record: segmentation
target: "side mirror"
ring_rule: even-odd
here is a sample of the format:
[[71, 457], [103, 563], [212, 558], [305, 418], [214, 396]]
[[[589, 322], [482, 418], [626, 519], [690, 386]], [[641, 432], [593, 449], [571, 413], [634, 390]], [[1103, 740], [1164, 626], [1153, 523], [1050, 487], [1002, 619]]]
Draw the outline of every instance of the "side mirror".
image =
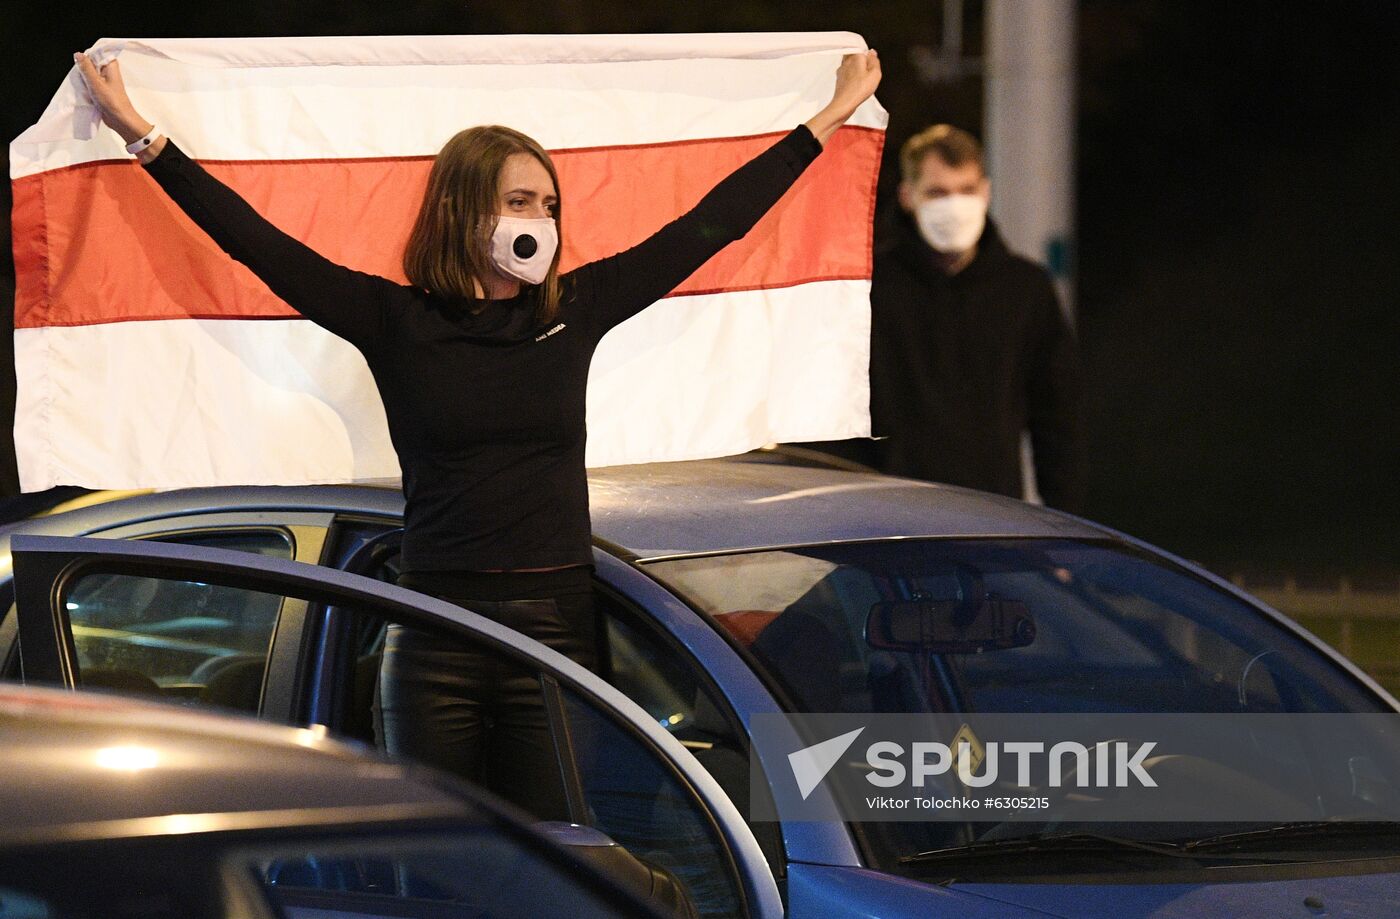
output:
[[988, 597], [979, 603], [951, 600], [907, 600], [878, 602], [870, 609], [865, 626], [865, 640], [872, 649], [890, 651], [947, 654], [969, 654], [1029, 646], [1035, 639], [1037, 626], [1023, 602]]

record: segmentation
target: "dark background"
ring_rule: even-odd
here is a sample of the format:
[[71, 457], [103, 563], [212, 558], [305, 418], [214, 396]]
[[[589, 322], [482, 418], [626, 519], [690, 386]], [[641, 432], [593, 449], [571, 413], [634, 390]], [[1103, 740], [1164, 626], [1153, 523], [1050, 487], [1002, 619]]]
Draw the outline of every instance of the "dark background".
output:
[[[1239, 0], [1216, 2], [1081, 0], [1079, 29], [1078, 319], [1090, 383], [1092, 470], [1089, 516], [1221, 568], [1388, 578], [1400, 568], [1400, 430], [1396, 418], [1400, 397], [1400, 270], [1394, 250], [1400, 185], [1400, 73], [1393, 62], [1400, 39], [1400, 3], [1388, 1], [1310, 4]], [[102, 37], [553, 32], [660, 32], [841, 29], [860, 32], [881, 54], [886, 76], [878, 96], [892, 114], [882, 189], [888, 195], [897, 173], [892, 155], [908, 134], [943, 119], [979, 131], [982, 83], [975, 74], [935, 86], [920, 80], [913, 56], [941, 41], [938, 0], [867, 2], [520, 2], [479, 0], [193, 3], [130, 1], [98, 5], [25, 3], [8, 7], [9, 52], [0, 62], [6, 140], [34, 122], [71, 65], [71, 54]], [[982, 4], [967, 3], [965, 51], [980, 54]], [[14, 282], [5, 222], [0, 294], [8, 301]], [[0, 493], [16, 490], [13, 458], [0, 449]]]

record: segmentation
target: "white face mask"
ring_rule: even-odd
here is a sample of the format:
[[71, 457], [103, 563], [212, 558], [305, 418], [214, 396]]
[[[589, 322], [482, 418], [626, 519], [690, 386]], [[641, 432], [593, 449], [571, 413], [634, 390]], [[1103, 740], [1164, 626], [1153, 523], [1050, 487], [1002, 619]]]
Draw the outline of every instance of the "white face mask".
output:
[[922, 202], [917, 207], [915, 214], [917, 224], [921, 234], [929, 245], [940, 252], [950, 254], [959, 254], [971, 250], [979, 239], [985, 226], [987, 203], [981, 195], [954, 194]]
[[501, 215], [497, 219], [491, 242], [491, 254], [494, 265], [504, 274], [529, 284], [540, 284], [547, 276], [558, 247], [558, 233], [554, 218], [524, 218]]

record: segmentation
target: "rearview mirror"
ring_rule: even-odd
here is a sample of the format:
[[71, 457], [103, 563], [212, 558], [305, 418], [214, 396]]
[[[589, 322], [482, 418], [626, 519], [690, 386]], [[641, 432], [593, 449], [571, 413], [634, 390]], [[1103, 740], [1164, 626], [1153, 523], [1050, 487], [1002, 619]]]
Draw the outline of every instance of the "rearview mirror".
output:
[[1035, 639], [1037, 626], [1023, 602], [988, 597], [977, 604], [953, 600], [911, 600], [885, 601], [874, 604], [868, 615], [865, 630], [866, 643], [873, 649], [892, 651], [946, 654], [968, 654], [1029, 646]]

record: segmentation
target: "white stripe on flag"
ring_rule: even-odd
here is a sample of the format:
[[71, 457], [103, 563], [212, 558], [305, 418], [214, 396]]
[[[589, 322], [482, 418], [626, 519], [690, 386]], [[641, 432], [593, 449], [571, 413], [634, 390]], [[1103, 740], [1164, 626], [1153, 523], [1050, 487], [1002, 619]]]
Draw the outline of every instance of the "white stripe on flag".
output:
[[[378, 479], [399, 474], [381, 405], [363, 359], [353, 347], [306, 321], [166, 320], [22, 329], [15, 334], [19, 397], [15, 437], [25, 492], [71, 483], [103, 487], [312, 483]], [[786, 288], [666, 299], [605, 337], [593, 365], [589, 389], [590, 466], [735, 454], [769, 443], [868, 435], [868, 281], [830, 281]]]
[[[856, 38], [830, 48], [786, 56], [715, 60], [612, 60], [584, 63], [531, 62], [475, 64], [278, 65], [262, 67], [192, 66], [134, 42], [118, 57], [133, 101], [144, 115], [173, 136], [190, 155], [206, 159], [303, 159], [433, 155], [456, 132], [476, 124], [504, 124], [525, 132], [550, 149], [642, 144], [786, 131], [809, 118], [830, 98], [839, 57], [860, 41]], [[114, 132], [101, 130], [89, 137], [93, 115], [72, 72], [40, 122], [11, 143], [11, 178], [96, 160], [129, 158]], [[847, 123], [883, 129], [888, 117], [872, 98]], [[224, 41], [233, 53], [263, 40]]]
[[612, 331], [601, 343], [590, 376], [588, 394], [589, 466], [735, 455], [771, 442], [795, 442], [868, 436], [869, 281], [827, 281], [776, 289], [673, 298], [662, 301]]
[[179, 487], [188, 485], [340, 482], [397, 475], [397, 460], [389, 442], [383, 409], [363, 358], [350, 344], [306, 321], [166, 320], [16, 330], [16, 369], [19, 380], [15, 435], [22, 490], [32, 491], [67, 483], [93, 487]]

